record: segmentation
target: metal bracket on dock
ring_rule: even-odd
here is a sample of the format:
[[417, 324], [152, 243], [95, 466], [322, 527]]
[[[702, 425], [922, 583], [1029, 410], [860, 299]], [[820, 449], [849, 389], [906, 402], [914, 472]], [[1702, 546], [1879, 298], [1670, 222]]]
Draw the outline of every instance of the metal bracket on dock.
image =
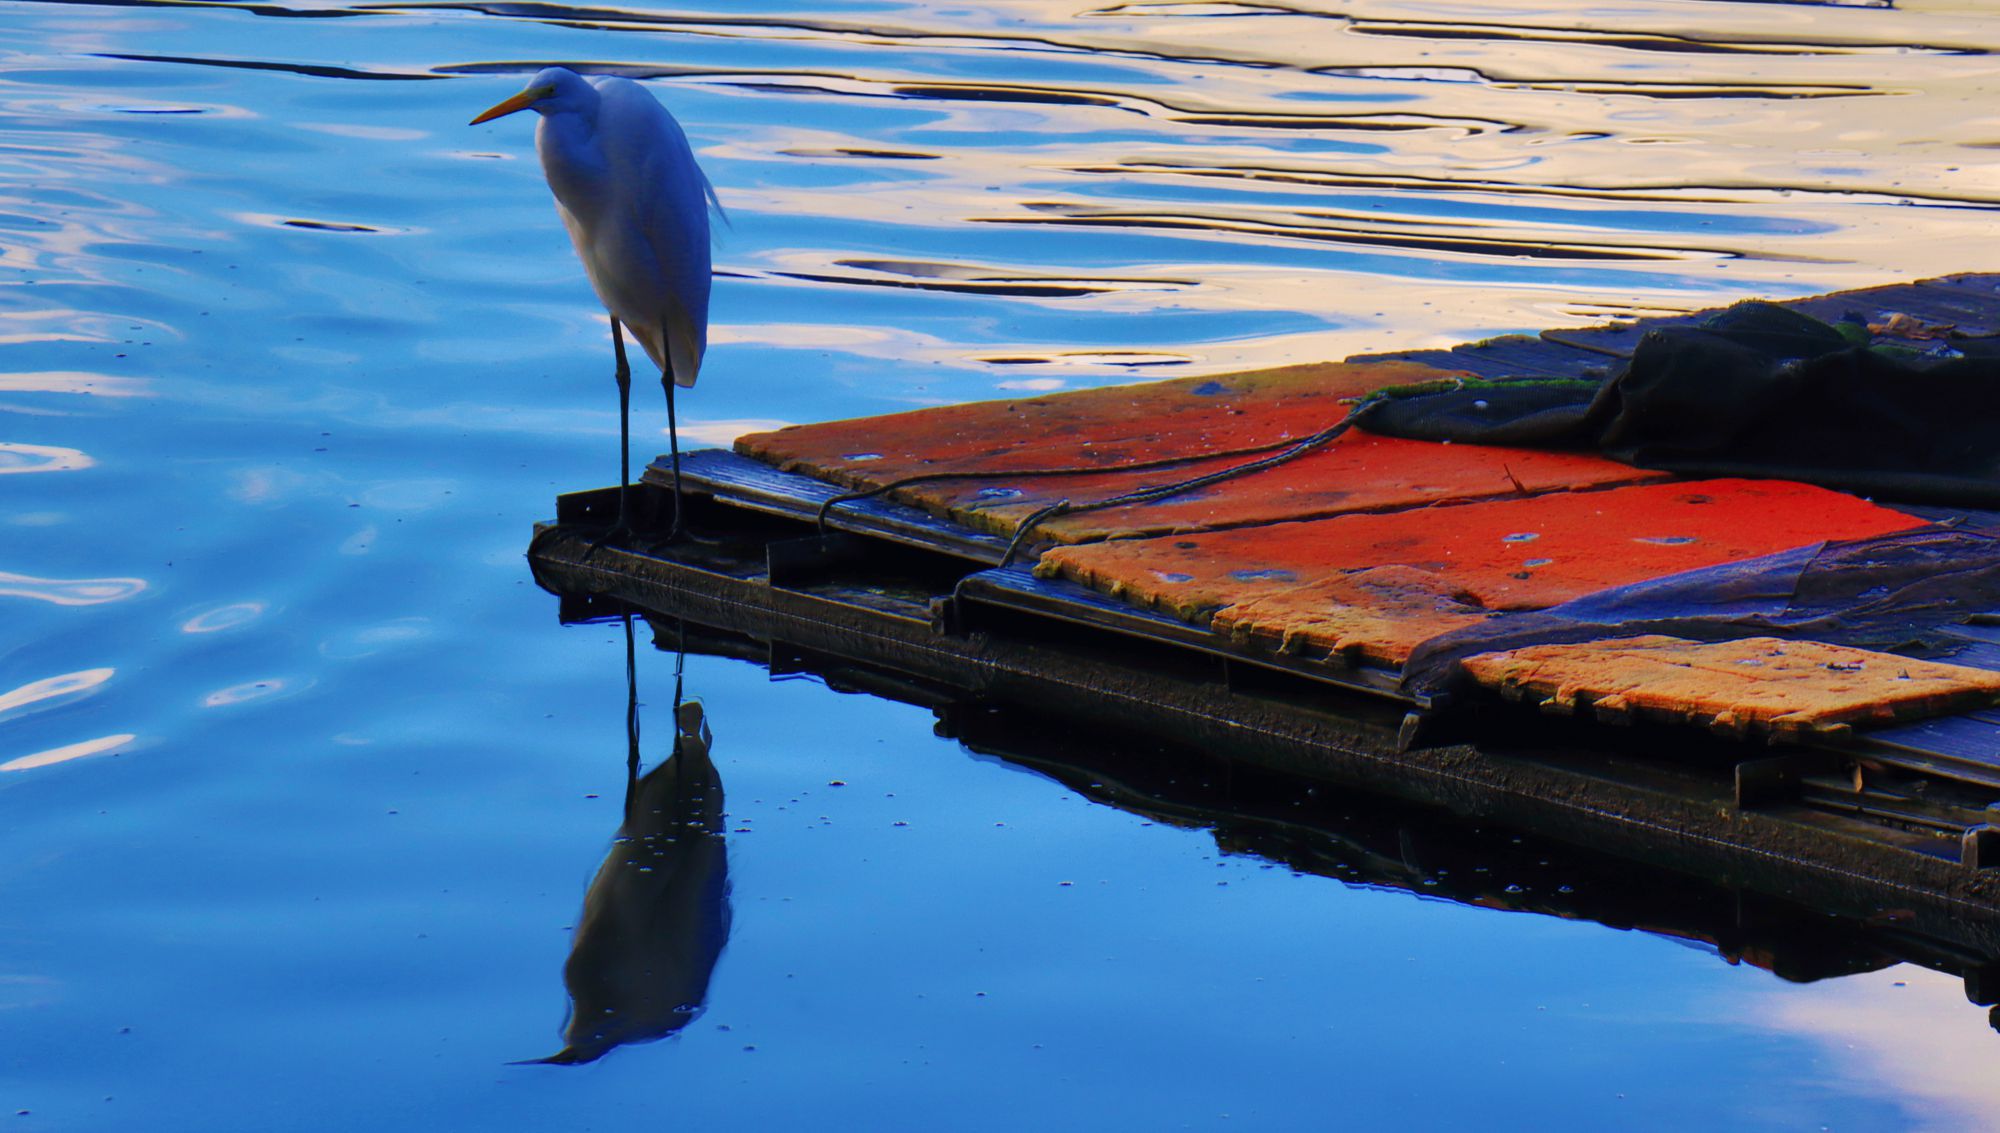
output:
[[1398, 729], [1396, 748], [1399, 753], [1406, 753], [1418, 747], [1440, 746], [1452, 741], [1459, 733], [1450, 725], [1458, 722], [1450, 715], [1451, 697], [1446, 693], [1437, 693], [1419, 702], [1417, 707], [1405, 714]]
[[1834, 759], [1828, 753], [1802, 752], [1738, 762], [1734, 769], [1734, 801], [1737, 809], [1752, 809], [1778, 802], [1790, 801], [1799, 795], [1804, 777], [1808, 774], [1826, 769]]
[[953, 593], [934, 598], [929, 606], [933, 632], [948, 637], [964, 637], [967, 630], [964, 603]]
[[1966, 829], [1961, 841], [1960, 861], [1967, 869], [1978, 870], [2000, 868], [2000, 826], [1984, 824]]

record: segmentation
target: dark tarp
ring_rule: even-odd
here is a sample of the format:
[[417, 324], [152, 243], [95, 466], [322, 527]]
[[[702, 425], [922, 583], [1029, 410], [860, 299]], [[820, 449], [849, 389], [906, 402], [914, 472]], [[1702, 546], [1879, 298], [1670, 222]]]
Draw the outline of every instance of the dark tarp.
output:
[[1937, 631], [1977, 614], [2000, 610], [2000, 531], [1938, 525], [1861, 540], [1824, 543], [1598, 592], [1542, 611], [1513, 614], [1431, 639], [1418, 649], [1404, 667], [1404, 688], [1412, 693], [1433, 695], [1451, 690], [1459, 677], [1457, 661], [1475, 654], [1523, 647], [1656, 634], [1706, 641], [1773, 636], [1944, 658], [1968, 642]]
[[1574, 381], [1471, 382], [1463, 390], [1385, 399], [1363, 407], [1355, 423], [1371, 432], [1408, 438], [1467, 443], [1592, 450], [1633, 465], [1696, 475], [1789, 479], [1897, 501], [2000, 508], [2000, 341], [1955, 340], [1951, 358], [1927, 357], [1906, 349], [1859, 346], [1831, 325], [1773, 304], [1748, 301], [1700, 324], [1648, 331], [1624, 370], [1597, 387]]

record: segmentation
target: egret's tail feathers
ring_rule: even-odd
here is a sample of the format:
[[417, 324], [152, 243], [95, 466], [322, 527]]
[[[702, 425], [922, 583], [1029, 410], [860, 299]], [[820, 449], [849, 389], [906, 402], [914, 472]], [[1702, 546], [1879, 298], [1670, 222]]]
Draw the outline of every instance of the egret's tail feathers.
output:
[[723, 205], [716, 191], [706, 175], [697, 169], [697, 174], [700, 178], [702, 188], [710, 210], [714, 216], [722, 222], [724, 226], [733, 229], [733, 222]]
[[683, 388], [695, 386], [704, 351], [702, 338], [686, 310], [680, 303], [670, 300], [661, 331], [664, 341], [666, 358], [675, 384]]

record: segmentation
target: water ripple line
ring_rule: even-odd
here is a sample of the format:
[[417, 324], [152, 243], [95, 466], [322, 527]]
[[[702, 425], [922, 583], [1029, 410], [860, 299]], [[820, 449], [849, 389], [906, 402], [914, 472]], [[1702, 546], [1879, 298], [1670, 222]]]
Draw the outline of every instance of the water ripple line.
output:
[[112, 667], [98, 667], [32, 681], [0, 694], [0, 719], [22, 714], [22, 710], [35, 706], [37, 710], [79, 698], [106, 683], [117, 671]]
[[0, 596], [22, 597], [68, 607], [94, 606], [128, 599], [145, 591], [149, 585], [145, 579], [133, 578], [49, 579], [0, 570]]
[[13, 759], [0, 764], [0, 773], [27, 771], [84, 758], [114, 753], [132, 743], [138, 738], [135, 733], [109, 735], [66, 745]]
[[9, 474], [71, 471], [92, 468], [96, 462], [91, 456], [77, 449], [62, 447], [0, 442], [0, 475]]

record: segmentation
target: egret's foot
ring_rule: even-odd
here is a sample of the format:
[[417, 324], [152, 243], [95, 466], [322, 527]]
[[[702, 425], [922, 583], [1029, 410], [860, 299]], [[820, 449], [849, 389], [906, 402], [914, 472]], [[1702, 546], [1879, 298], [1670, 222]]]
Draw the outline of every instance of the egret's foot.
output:
[[682, 542], [692, 536], [685, 518], [685, 512], [680, 495], [676, 494], [670, 499], [662, 502], [672, 510], [653, 516], [656, 524], [665, 519], [665, 532], [659, 532], [657, 525], [651, 538], [655, 546], [669, 546]]
[[647, 554], [658, 554], [694, 541], [683, 528], [674, 527], [662, 532], [657, 530], [647, 533], [630, 546]]
[[712, 547], [723, 547], [741, 539], [733, 536], [726, 529], [701, 529], [689, 524], [678, 529], [673, 538], [678, 545], [687, 546], [692, 545]]
[[731, 546], [734, 541], [726, 531], [702, 529], [690, 523], [678, 523], [663, 530], [656, 528], [638, 534], [639, 541], [630, 545], [647, 553], [685, 552], [699, 548], [720, 548]]
[[582, 558], [585, 561], [607, 545], [616, 545], [628, 548], [634, 544], [634, 529], [622, 521], [601, 529], [591, 537]]

